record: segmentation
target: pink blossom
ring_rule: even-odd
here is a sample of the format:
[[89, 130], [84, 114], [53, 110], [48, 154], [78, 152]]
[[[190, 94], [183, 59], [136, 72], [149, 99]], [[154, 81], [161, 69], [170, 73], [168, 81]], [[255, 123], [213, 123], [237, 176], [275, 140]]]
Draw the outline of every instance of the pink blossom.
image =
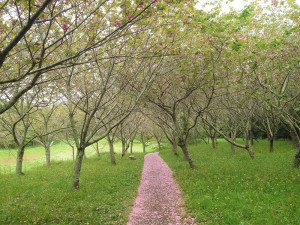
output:
[[67, 30], [69, 26], [68, 22], [64, 22], [61, 27], [62, 27], [62, 29], [66, 31]]
[[202, 29], [204, 27], [201, 25], [199, 25], [198, 28]]
[[170, 33], [169, 36], [171, 38], [175, 35], [172, 33]]
[[112, 24], [115, 26], [121, 27], [120, 26], [122, 25], [121, 21], [117, 20], [119, 21], [117, 21], [114, 23]]
[[137, 8], [143, 8], [143, 5], [138, 5]]
[[188, 23], [188, 19], [186, 17], [184, 20], [185, 23]]

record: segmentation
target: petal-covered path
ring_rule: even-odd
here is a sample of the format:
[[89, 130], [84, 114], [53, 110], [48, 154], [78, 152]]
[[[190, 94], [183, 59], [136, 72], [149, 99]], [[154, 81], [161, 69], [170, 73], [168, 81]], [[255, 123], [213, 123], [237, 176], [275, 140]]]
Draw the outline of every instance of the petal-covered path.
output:
[[[183, 201], [181, 195], [178, 185], [172, 176], [172, 171], [159, 155], [157, 152], [145, 155], [145, 158], [141, 181], [138, 191], [138, 195], [135, 201], [132, 211], [129, 216], [129, 221], [126, 225], [160, 225], [189, 224], [186, 219], [183, 223], [184, 211], [182, 205]], [[192, 222], [192, 218], [188, 220]]]

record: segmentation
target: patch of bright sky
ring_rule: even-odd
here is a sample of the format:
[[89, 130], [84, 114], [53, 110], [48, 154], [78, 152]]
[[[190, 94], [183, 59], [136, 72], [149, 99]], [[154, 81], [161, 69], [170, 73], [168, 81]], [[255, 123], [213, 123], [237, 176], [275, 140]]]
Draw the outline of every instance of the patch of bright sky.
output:
[[[244, 9], [244, 8], [248, 3], [249, 5], [249, 1], [241, 0], [235, 0], [231, 1], [227, 0], [229, 1], [223, 1], [222, 6], [222, 12], [229, 12], [231, 7], [237, 11]], [[197, 7], [195, 8], [204, 10], [208, 12], [214, 7], [211, 5], [207, 5], [204, 7], [203, 8], [203, 4], [210, 2], [213, 2], [210, 0], [198, 0], [198, 4], [197, 2], [196, 6]], [[300, 4], [300, 0], [296, 0], [296, 2], [299, 6]], [[264, 1], [265, 0], [261, 0], [262, 4], [265, 4]], [[269, 3], [272, 1], [270, 0], [265, 1]]]

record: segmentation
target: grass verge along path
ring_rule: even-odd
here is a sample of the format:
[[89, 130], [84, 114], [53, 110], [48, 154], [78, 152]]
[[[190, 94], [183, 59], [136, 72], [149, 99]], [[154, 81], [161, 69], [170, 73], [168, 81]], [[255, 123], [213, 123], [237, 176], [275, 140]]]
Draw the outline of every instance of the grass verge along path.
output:
[[204, 143], [197, 146], [188, 146], [192, 157], [197, 167], [193, 170], [190, 170], [187, 162], [182, 160], [182, 153], [177, 157], [172, 154], [171, 149], [165, 149], [159, 154], [168, 164], [174, 172], [174, 177], [178, 182], [183, 194], [187, 208], [187, 212], [196, 218], [197, 223], [210, 224], [299, 224], [300, 218], [300, 170], [292, 167], [292, 163], [295, 152], [291, 142], [282, 140], [274, 142], [275, 146], [274, 153], [268, 153], [268, 142], [264, 140], [260, 140], [254, 143], [254, 149], [256, 156], [256, 160], [251, 160], [245, 151], [240, 149], [236, 149], [237, 154], [232, 156], [229, 144], [219, 141], [219, 145], [214, 149]]
[[[0, 224], [107, 224], [126, 224], [130, 208], [133, 204], [142, 171], [144, 154], [138, 153], [135, 156], [136, 160], [131, 160], [127, 157], [117, 161], [117, 166], [110, 166], [109, 154], [102, 154], [100, 159], [96, 157], [84, 159], [81, 174], [81, 185], [80, 190], [72, 190], [71, 185], [73, 162], [69, 161], [54, 162], [51, 168], [44, 166], [37, 167], [27, 171], [26, 176], [19, 176], [12, 174], [0, 174]], [[117, 154], [116, 159], [121, 157]]]

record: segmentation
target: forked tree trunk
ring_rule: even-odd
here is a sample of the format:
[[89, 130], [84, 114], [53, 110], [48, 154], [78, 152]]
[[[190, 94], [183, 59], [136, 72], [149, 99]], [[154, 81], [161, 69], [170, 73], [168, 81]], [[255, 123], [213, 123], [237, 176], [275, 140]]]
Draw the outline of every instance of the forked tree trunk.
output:
[[51, 158], [50, 153], [50, 144], [46, 144], [45, 146], [45, 150], [46, 162], [47, 167], [50, 167], [51, 165], [51, 160], [50, 156]]
[[110, 155], [110, 160], [112, 165], [116, 165], [116, 162], [114, 153], [114, 149], [113, 140], [108, 136], [107, 135], [107, 139], [109, 143]]
[[19, 145], [21, 146], [18, 146], [17, 158], [16, 167], [16, 174], [20, 175], [24, 175], [24, 173], [22, 171], [23, 159], [25, 150], [25, 146], [23, 145]]
[[179, 138], [178, 145], [182, 150], [184, 157], [184, 159], [188, 161], [189, 164], [191, 169], [194, 169], [195, 167], [195, 165], [189, 153], [187, 148], [186, 143], [184, 140], [180, 139]]
[[78, 150], [77, 148], [77, 153], [75, 162], [74, 166], [73, 173], [72, 185], [73, 189], [79, 189], [80, 173], [82, 164], [83, 156], [84, 158], [84, 153], [85, 149], [83, 148], [79, 148]]

